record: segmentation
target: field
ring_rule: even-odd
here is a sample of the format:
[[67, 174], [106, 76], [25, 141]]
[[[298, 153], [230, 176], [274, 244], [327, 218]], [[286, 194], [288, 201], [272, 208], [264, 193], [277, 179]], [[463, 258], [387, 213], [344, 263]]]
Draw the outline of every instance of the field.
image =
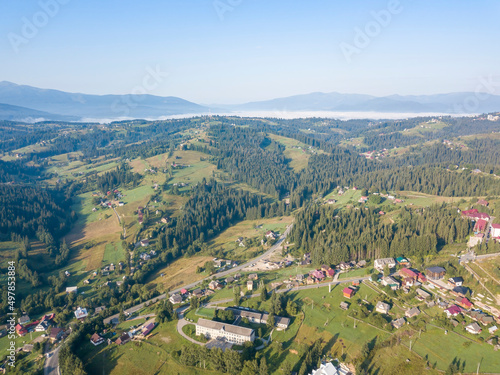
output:
[[278, 142], [285, 145], [285, 149], [284, 154], [290, 161], [289, 166], [296, 171], [299, 171], [307, 167], [308, 162], [310, 157], [312, 153], [324, 153], [324, 151], [315, 148], [311, 148], [303, 143], [291, 138], [271, 134], [269, 137]]
[[[202, 273], [197, 274], [196, 269], [198, 266], [203, 267], [204, 263], [213, 259], [213, 257], [207, 256], [195, 256], [197, 257], [181, 258], [175, 261], [166, 267], [162, 268], [157, 271], [149, 278], [148, 283], [155, 285], [161, 286], [161, 289], [165, 290], [174, 289], [182, 285], [188, 284], [203, 279], [207, 275]], [[160, 276], [163, 272], [164, 276]]]
[[428, 122], [422, 123], [413, 128], [409, 129], [407, 129], [403, 132], [402, 133], [406, 135], [422, 135], [428, 132], [432, 132], [443, 129], [444, 128], [451, 125], [445, 123], [441, 121], [436, 121], [438, 122]]
[[242, 221], [227, 229], [208, 243], [209, 248], [222, 248], [227, 253], [226, 256], [231, 259], [249, 259], [256, 250], [256, 247], [250, 248], [237, 246], [236, 240], [240, 237], [247, 239], [258, 237], [259, 239], [263, 237], [267, 231], [271, 230], [276, 232], [283, 233], [287, 226], [293, 222], [293, 217], [288, 216], [287, 216], [268, 219], [250, 220]]

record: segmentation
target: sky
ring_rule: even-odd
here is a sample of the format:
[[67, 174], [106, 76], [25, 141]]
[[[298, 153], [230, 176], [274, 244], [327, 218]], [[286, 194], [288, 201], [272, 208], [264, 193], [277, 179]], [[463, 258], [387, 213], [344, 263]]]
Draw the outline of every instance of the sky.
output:
[[0, 0], [0, 80], [39, 87], [92, 94], [116, 94], [145, 93], [164, 96], [176, 96], [202, 104], [232, 104], [314, 92], [335, 92], [369, 94], [378, 96], [440, 93], [482, 90], [481, 78], [500, 77], [500, 51], [498, 47], [500, 4], [499, 0], [387, 0], [383, 1], [319, 0], [149, 0], [142, 1], [116, 0], [48, 0], [30, 1]]

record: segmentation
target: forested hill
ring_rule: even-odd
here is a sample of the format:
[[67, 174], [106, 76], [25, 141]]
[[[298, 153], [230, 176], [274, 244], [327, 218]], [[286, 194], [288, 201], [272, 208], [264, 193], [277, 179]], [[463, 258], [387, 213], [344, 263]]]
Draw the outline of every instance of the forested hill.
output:
[[61, 193], [37, 187], [24, 186], [0, 184], [0, 226], [1, 240], [10, 240], [13, 234], [23, 237], [36, 237], [47, 244], [52, 242], [68, 231], [71, 225], [76, 219], [76, 213], [70, 209], [69, 202]]
[[310, 252], [314, 265], [327, 264], [337, 264], [343, 261], [392, 257], [402, 254], [409, 256], [418, 257], [436, 253], [438, 247], [457, 241], [463, 241], [473, 228], [471, 222], [462, 219], [455, 209], [443, 205], [422, 209], [403, 208], [399, 215], [397, 224], [383, 222], [377, 210], [363, 210], [355, 209], [338, 211], [330, 206], [312, 206], [307, 209], [297, 213], [296, 221], [291, 234], [290, 241], [294, 243], [305, 252]]

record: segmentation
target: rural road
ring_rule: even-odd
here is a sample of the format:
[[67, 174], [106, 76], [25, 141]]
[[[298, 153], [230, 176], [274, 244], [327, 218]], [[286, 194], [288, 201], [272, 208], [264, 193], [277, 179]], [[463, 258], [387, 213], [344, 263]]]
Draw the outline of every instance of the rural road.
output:
[[[218, 278], [231, 274], [243, 269], [251, 264], [263, 259], [271, 254], [279, 248], [281, 244], [285, 239], [290, 232], [293, 226], [293, 223], [288, 226], [284, 232], [273, 246], [261, 255], [250, 260], [245, 263], [216, 274], [210, 276], [193, 283], [185, 285], [172, 291], [168, 292], [168, 295], [171, 295], [180, 292], [181, 288], [190, 289], [202, 283], [206, 280], [210, 280], [214, 275]], [[155, 302], [167, 298], [167, 293], [165, 293], [142, 303], [134, 306], [128, 309], [124, 310], [125, 313], [131, 314], [141, 309], [147, 304]], [[114, 323], [118, 322], [119, 314], [116, 314], [111, 316], [104, 319], [104, 324]]]
[[48, 352], [50, 356], [45, 362], [44, 367], [44, 375], [60, 375], [59, 366], [59, 352], [63, 344], [62, 341], [53, 351], [49, 352]]

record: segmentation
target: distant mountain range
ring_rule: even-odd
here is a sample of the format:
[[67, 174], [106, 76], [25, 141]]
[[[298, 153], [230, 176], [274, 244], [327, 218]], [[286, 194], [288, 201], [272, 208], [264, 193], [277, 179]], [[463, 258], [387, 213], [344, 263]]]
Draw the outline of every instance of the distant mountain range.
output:
[[[4, 81], [0, 83], [0, 103], [21, 107], [25, 107], [25, 113], [29, 109], [36, 111], [47, 112], [45, 119], [56, 120], [58, 116], [70, 116], [75, 119], [81, 120], [86, 118], [99, 119], [105, 118], [109, 119], [128, 118], [156, 118], [162, 116], [176, 115], [193, 113], [195, 114], [208, 112], [208, 108], [177, 97], [163, 97], [151, 95], [92, 95], [66, 92], [49, 89], [42, 89], [24, 85], [19, 85]], [[6, 114], [12, 116], [12, 111], [6, 113], [0, 108], [0, 119], [6, 119]], [[27, 117], [23, 112], [17, 120]]]
[[313, 93], [248, 103], [239, 105], [227, 106], [229, 109], [243, 111], [322, 111], [345, 112], [380, 112], [403, 113], [435, 113], [458, 114], [495, 112], [500, 110], [500, 96], [490, 95], [478, 99], [475, 93], [456, 93], [414, 96], [410, 95], [406, 96], [396, 95], [377, 97], [368, 95], [332, 93], [318, 93]]
[[[81, 121], [87, 119], [153, 118], [164, 116], [208, 113], [210, 108], [176, 97], [163, 97], [151, 95], [92, 95], [66, 92], [49, 89], [43, 89], [2, 81], [0, 85], [0, 119], [28, 121], [43, 120]], [[500, 111], [500, 96], [483, 94], [480, 98], [474, 93], [456, 93], [429, 95], [410, 95], [406, 96], [396, 95], [377, 97], [369, 95], [333, 93], [318, 93], [313, 93], [234, 105], [217, 105], [211, 108], [212, 113], [228, 113], [242, 111], [278, 111], [283, 112], [306, 111], [355, 112], [403, 113], [436, 113], [453, 114], [486, 113]]]

